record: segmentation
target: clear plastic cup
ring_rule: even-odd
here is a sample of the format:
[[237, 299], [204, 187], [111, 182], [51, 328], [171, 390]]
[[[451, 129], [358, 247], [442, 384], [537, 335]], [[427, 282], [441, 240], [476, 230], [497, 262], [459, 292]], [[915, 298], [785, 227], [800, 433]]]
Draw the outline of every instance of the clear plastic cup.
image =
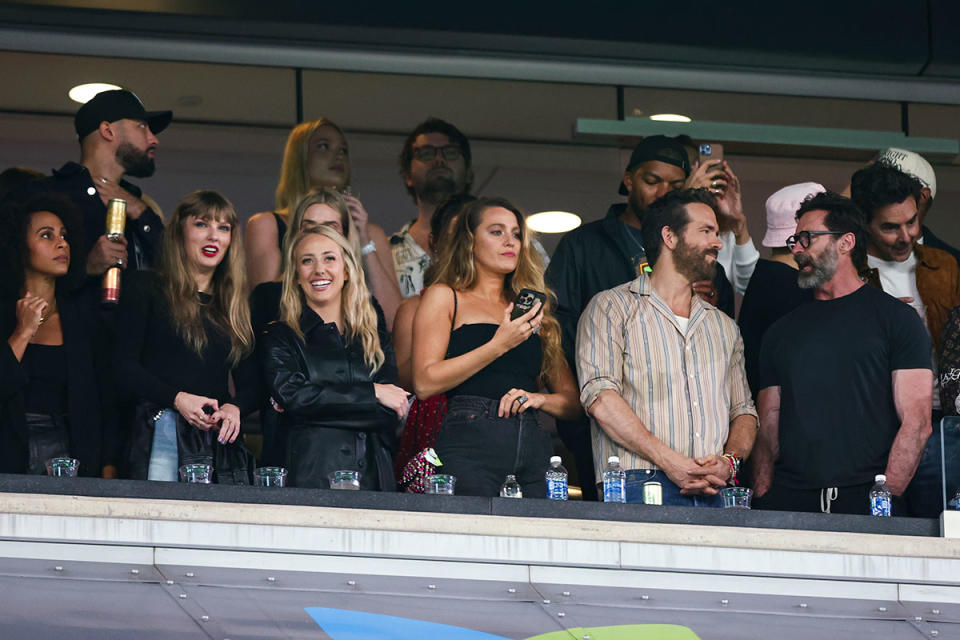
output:
[[211, 484], [212, 480], [212, 476], [213, 470], [211, 465], [205, 464], [189, 464], [179, 467], [180, 482], [191, 483]]
[[436, 474], [427, 478], [427, 484], [425, 493], [443, 495], [454, 495], [455, 491], [456, 477], [452, 475], [444, 474]]
[[285, 487], [288, 473], [286, 469], [282, 467], [261, 467], [254, 470], [254, 482], [255, 486], [272, 487]]
[[330, 473], [328, 477], [331, 489], [344, 490], [360, 490], [360, 481], [361, 475], [359, 471], [351, 470], [338, 470]]
[[720, 491], [723, 502], [723, 507], [733, 509], [743, 509], [747, 510], [751, 509], [752, 489], [745, 487], [725, 487]]
[[79, 460], [67, 457], [57, 457], [46, 460], [46, 467], [48, 476], [55, 477], [76, 477], [78, 472]]

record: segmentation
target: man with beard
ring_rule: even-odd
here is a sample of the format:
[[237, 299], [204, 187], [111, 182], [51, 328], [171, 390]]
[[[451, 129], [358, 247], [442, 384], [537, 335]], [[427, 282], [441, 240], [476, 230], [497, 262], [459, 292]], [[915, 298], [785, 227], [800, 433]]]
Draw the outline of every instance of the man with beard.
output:
[[[949, 252], [918, 242], [923, 235], [923, 208], [929, 201], [927, 190], [919, 179], [898, 169], [885, 157], [856, 172], [851, 179], [851, 195], [866, 217], [868, 237], [866, 270], [862, 274], [870, 284], [910, 304], [925, 322], [936, 354], [940, 353], [944, 338], [944, 330], [950, 310], [960, 304], [960, 268]], [[937, 517], [943, 508], [941, 493], [941, 466], [939, 424], [943, 414], [939, 391], [938, 367], [934, 361], [934, 380], [932, 418], [936, 437], [929, 441], [913, 483], [905, 495], [911, 516]]]
[[437, 118], [429, 118], [414, 129], [406, 139], [400, 157], [401, 173], [409, 193], [418, 207], [417, 218], [404, 226], [390, 238], [395, 269], [402, 296], [408, 298], [419, 294], [423, 287], [423, 276], [431, 260], [429, 237], [431, 216], [438, 206], [450, 197], [468, 193], [473, 180], [472, 159], [469, 140], [454, 125]]
[[[584, 309], [597, 293], [634, 280], [639, 273], [649, 270], [649, 260], [641, 236], [646, 213], [651, 204], [666, 193], [683, 188], [692, 171], [682, 139], [663, 136], [647, 136], [635, 147], [618, 185], [618, 194], [627, 196], [627, 202], [610, 205], [604, 219], [586, 224], [568, 233], [561, 239], [546, 273], [547, 284], [557, 297], [556, 317], [561, 326], [563, 348], [572, 370], [576, 370], [576, 339], [578, 322]], [[557, 421], [558, 433], [574, 457], [578, 475], [584, 485], [583, 496], [586, 500], [597, 499], [588, 479], [595, 475], [589, 420], [574, 421]], [[734, 291], [720, 266], [714, 279], [694, 283], [693, 288], [705, 300], [734, 317]], [[724, 192], [723, 206], [739, 205], [739, 185]]]
[[720, 242], [716, 199], [705, 189], [672, 191], [646, 209], [642, 239], [653, 272], [642, 272], [636, 279], [596, 295], [587, 306], [578, 324], [577, 359], [582, 403], [590, 416], [595, 467], [602, 470], [609, 456], [618, 456], [626, 473], [626, 502], [642, 503], [644, 482], [660, 482], [663, 504], [722, 507], [718, 489], [735, 480], [741, 461], [750, 454], [757, 429], [757, 417], [744, 371], [743, 344], [734, 320], [693, 293], [693, 283], [714, 279]]
[[[75, 129], [81, 145], [81, 162], [68, 162], [50, 177], [27, 186], [29, 192], [54, 192], [66, 195], [82, 210], [84, 217], [84, 239], [76, 258], [86, 261], [87, 275], [96, 278], [115, 265], [140, 269], [152, 267], [158, 258], [163, 228], [162, 219], [146, 201], [140, 189], [125, 180], [123, 176], [150, 177], [155, 171], [154, 159], [158, 142], [156, 136], [167, 127], [172, 118], [172, 111], [147, 112], [137, 96], [128, 90], [113, 90], [99, 93], [79, 109], [75, 116]], [[106, 236], [106, 204], [113, 198], [125, 199], [127, 219], [124, 238], [119, 241], [110, 241]]]
[[765, 333], [760, 356], [758, 405], [762, 427], [753, 459], [755, 502], [756, 508], [796, 511], [869, 514], [868, 496], [876, 474], [885, 474], [893, 499], [894, 515], [905, 515], [901, 497], [915, 472], [931, 430], [930, 418], [932, 389], [930, 339], [917, 313], [903, 302], [863, 283], [855, 266], [865, 261], [866, 233], [862, 214], [851, 200], [827, 191], [808, 199], [798, 208], [796, 233], [786, 240], [799, 267], [798, 286], [813, 290], [814, 299], [781, 318]]

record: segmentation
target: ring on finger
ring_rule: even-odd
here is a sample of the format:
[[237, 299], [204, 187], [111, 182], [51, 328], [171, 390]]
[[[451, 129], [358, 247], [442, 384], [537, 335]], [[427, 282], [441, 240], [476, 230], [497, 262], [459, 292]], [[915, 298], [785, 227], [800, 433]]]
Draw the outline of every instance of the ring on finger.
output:
[[118, 258], [116, 264], [118, 266], [123, 266], [123, 260], [122, 258]]
[[521, 405], [526, 403], [529, 399], [527, 394], [522, 394], [518, 399]]
[[718, 180], [714, 179], [711, 184], [712, 188], [714, 188], [714, 189], [718, 187]]

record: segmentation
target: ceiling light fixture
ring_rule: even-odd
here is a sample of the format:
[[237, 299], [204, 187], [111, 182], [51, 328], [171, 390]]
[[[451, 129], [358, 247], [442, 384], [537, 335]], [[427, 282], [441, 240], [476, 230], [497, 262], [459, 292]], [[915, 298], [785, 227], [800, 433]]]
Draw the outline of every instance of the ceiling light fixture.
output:
[[99, 93], [104, 91], [121, 89], [121, 87], [113, 84], [105, 83], [87, 83], [75, 86], [69, 90], [68, 95], [70, 99], [81, 104], [85, 104], [87, 102]]
[[581, 225], [581, 218], [577, 215], [569, 212], [561, 211], [544, 211], [529, 216], [526, 220], [526, 226], [532, 230], [539, 233], [563, 233], [576, 228]]
[[689, 123], [692, 119], [690, 117], [680, 114], [664, 113], [662, 114], [656, 114], [649, 116], [650, 120], [665, 122]]

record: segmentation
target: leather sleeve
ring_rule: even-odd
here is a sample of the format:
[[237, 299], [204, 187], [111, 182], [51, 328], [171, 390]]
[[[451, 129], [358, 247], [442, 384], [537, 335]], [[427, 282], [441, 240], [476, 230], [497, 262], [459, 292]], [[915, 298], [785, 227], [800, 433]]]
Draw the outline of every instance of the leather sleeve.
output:
[[313, 426], [371, 431], [391, 427], [391, 414], [377, 402], [372, 381], [348, 382], [321, 385], [311, 382], [294, 332], [284, 324], [277, 322], [270, 325], [262, 338], [261, 363], [263, 378], [268, 391], [284, 412], [284, 420], [291, 427]]

